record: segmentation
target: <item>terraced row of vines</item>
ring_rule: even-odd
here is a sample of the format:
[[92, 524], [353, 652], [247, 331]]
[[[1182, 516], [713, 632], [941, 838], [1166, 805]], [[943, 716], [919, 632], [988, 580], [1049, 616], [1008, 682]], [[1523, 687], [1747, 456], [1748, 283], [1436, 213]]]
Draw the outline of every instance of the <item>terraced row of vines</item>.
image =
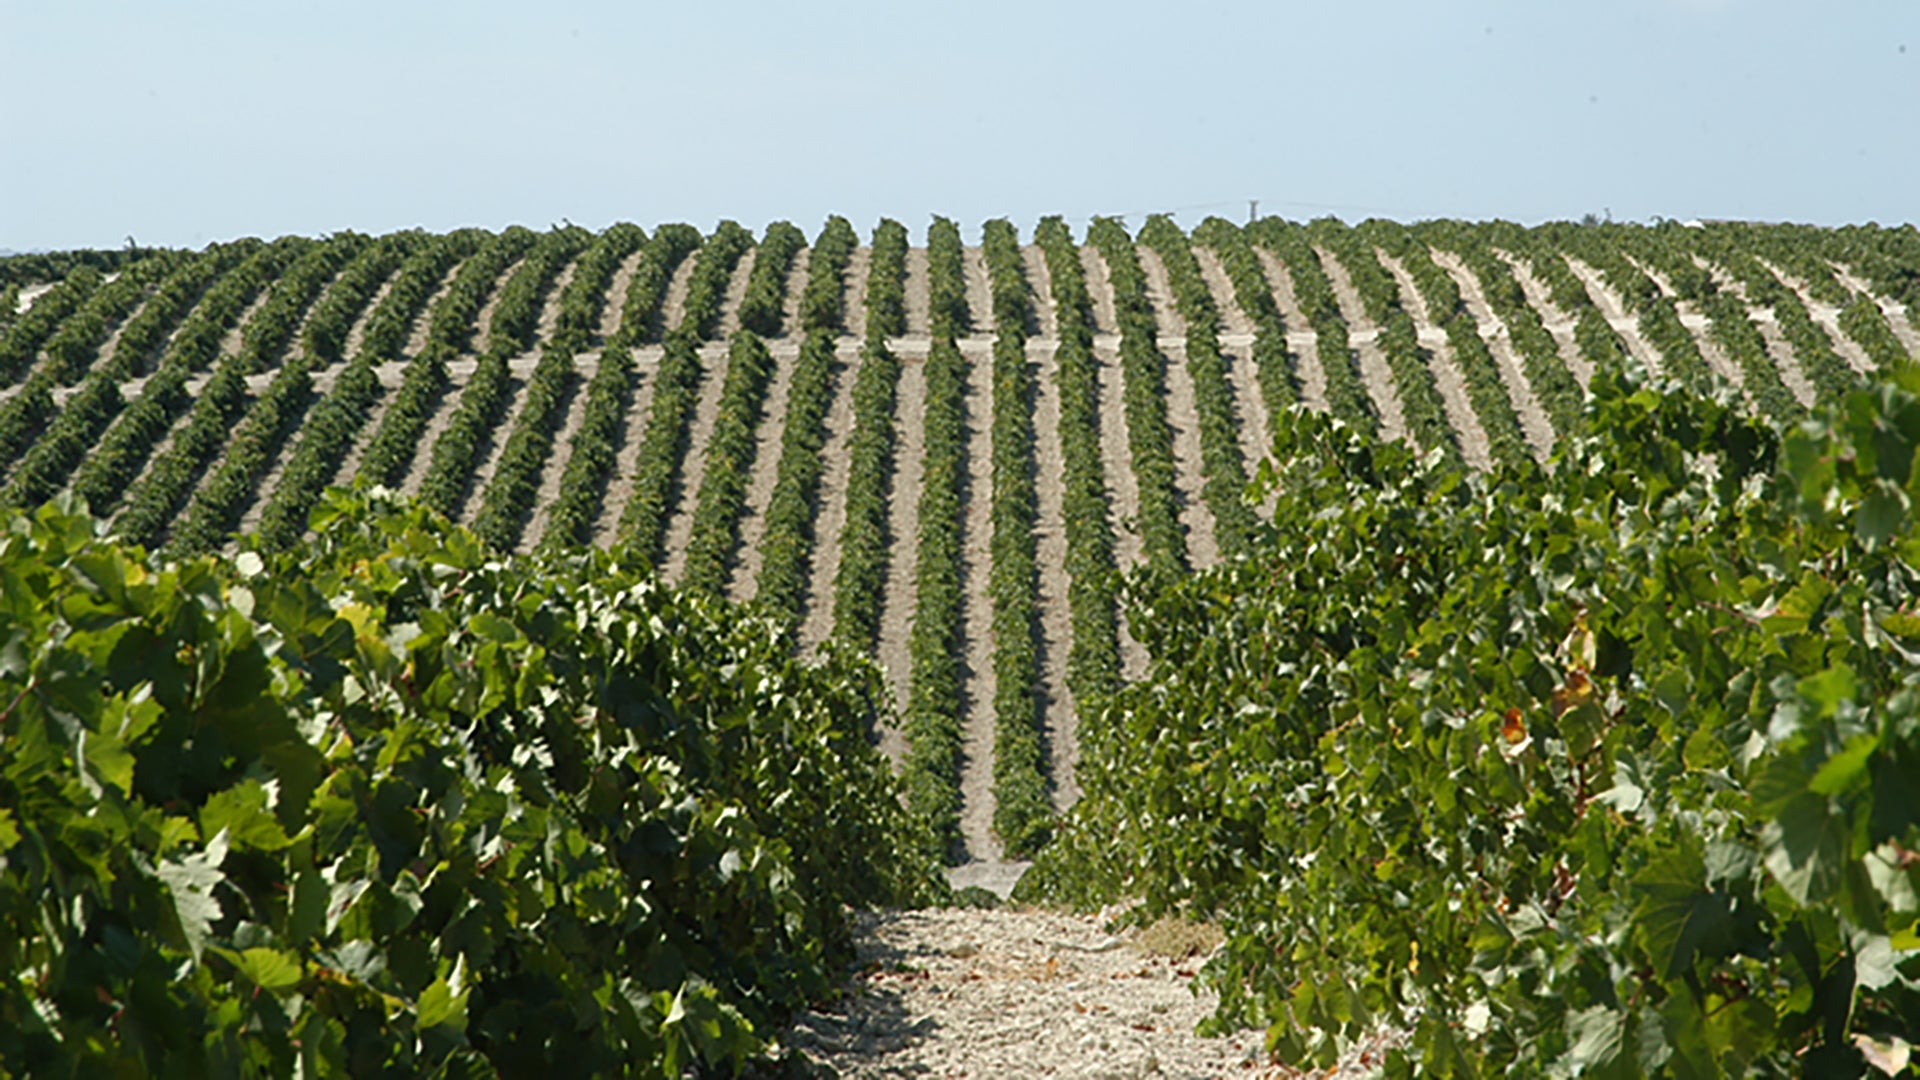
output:
[[27, 508], [70, 493], [131, 541], [183, 555], [219, 549], [247, 531], [268, 551], [292, 547], [330, 485], [384, 485], [411, 495], [503, 552], [620, 544], [687, 589], [757, 605], [811, 654], [831, 643], [878, 660], [897, 699], [882, 736], [940, 853], [952, 861], [1027, 856], [1047, 841], [1057, 810], [1073, 802], [1080, 724], [1142, 670], [1151, 628], [1128, 625], [1121, 603], [1124, 574], [1162, 583], [1247, 553], [1260, 539], [1260, 509], [1245, 493], [1296, 405], [1476, 469], [1533, 467], [1580, 427], [1586, 386], [1604, 371], [1665, 380], [1785, 421], [1920, 352], [1920, 242], [1912, 229], [1365, 223], [1207, 220], [1189, 233], [1157, 216], [1134, 235], [1118, 220], [1096, 219], [1079, 239], [1061, 219], [1043, 220], [1025, 245], [1009, 222], [987, 221], [974, 247], [954, 222], [936, 218], [917, 248], [903, 225], [883, 220], [865, 245], [847, 220], [831, 218], [810, 245], [795, 226], [662, 226], [236, 240], [198, 252], [138, 251], [23, 257], [0, 262], [0, 501]]

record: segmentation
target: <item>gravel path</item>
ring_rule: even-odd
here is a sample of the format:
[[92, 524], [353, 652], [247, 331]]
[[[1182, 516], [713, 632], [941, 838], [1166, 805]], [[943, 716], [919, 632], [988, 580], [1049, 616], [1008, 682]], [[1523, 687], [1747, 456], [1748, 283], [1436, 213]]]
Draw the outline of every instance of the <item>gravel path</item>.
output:
[[971, 861], [999, 862], [1002, 844], [992, 833], [996, 677], [993, 665], [992, 603], [988, 587], [991, 566], [993, 441], [992, 432], [994, 385], [991, 353], [963, 350], [967, 363], [963, 403], [966, 438], [964, 469], [967, 477], [961, 500], [963, 522], [960, 581], [963, 597], [960, 624], [963, 663], [961, 683], [962, 747], [960, 826]]
[[1350, 329], [1349, 344], [1358, 352], [1360, 374], [1380, 419], [1379, 434], [1383, 440], [1409, 440], [1401, 404], [1393, 384], [1391, 368], [1377, 340], [1378, 328], [1372, 323], [1344, 265], [1329, 251], [1316, 247], [1315, 251], [1330, 283], [1342, 317]]
[[1597, 270], [1574, 256], [1562, 255], [1566, 263], [1583, 285], [1602, 316], [1626, 345], [1630, 354], [1651, 374], [1658, 375], [1665, 371], [1664, 361], [1642, 334], [1635, 318], [1627, 312], [1620, 297], [1606, 282]]
[[1435, 263], [1453, 278], [1469, 316], [1474, 320], [1478, 334], [1487, 346], [1521, 423], [1521, 427], [1536, 460], [1545, 461], [1550, 453], [1555, 436], [1552, 426], [1527, 380], [1523, 363], [1514, 350], [1509, 329], [1491, 307], [1475, 274], [1453, 253], [1436, 248], [1429, 248]]
[[1109, 271], [1097, 248], [1085, 244], [1078, 249], [1091, 304], [1091, 311], [1095, 335], [1117, 335], [1119, 330]]
[[650, 411], [662, 354], [659, 346], [632, 349], [635, 371], [631, 399], [622, 423], [615, 436], [615, 464], [608, 481], [608, 488], [594, 530], [594, 543], [605, 548], [617, 538], [620, 517], [632, 495], [633, 476]]
[[1324, 413], [1329, 407], [1326, 391], [1326, 374], [1318, 358], [1317, 335], [1297, 300], [1289, 271], [1269, 249], [1256, 246], [1256, 250], [1286, 331], [1288, 351], [1294, 362], [1302, 403]]
[[706, 449], [717, 423], [719, 403], [723, 393], [728, 365], [728, 348], [722, 343], [710, 343], [700, 348], [700, 359], [703, 368], [696, 405], [689, 429], [685, 454], [680, 463], [676, 497], [664, 535], [663, 558], [659, 573], [663, 580], [678, 583], [684, 568], [686, 549], [691, 537], [692, 521], [706, 465]]
[[1384, 251], [1376, 249], [1376, 256], [1396, 282], [1403, 306], [1413, 320], [1419, 345], [1427, 352], [1428, 363], [1450, 424], [1455, 432], [1466, 462], [1476, 470], [1489, 470], [1492, 466], [1489, 437], [1469, 398], [1464, 378], [1445, 332], [1435, 324], [1415, 281], [1402, 262]]
[[923, 247], [909, 247], [904, 260], [905, 278], [903, 283], [906, 335], [924, 338], [931, 334], [930, 297], [930, 273], [927, 249]]
[[[892, 548], [880, 623], [877, 657], [893, 690], [896, 707], [903, 710], [907, 702], [911, 665], [908, 647], [913, 609], [918, 547], [918, 510], [925, 456], [924, 420], [926, 391], [925, 351], [912, 355], [899, 354], [901, 369], [896, 395], [894, 461], [890, 498], [889, 530]], [[890, 728], [882, 736], [881, 747], [896, 761], [903, 759], [907, 744], [899, 730]]]
[[966, 300], [969, 311], [969, 336], [991, 335], [996, 328], [992, 302], [990, 279], [982, 248], [975, 246], [963, 247], [962, 255]]
[[[1124, 574], [1144, 563], [1143, 544], [1136, 524], [1139, 507], [1138, 481], [1133, 472], [1123, 401], [1124, 378], [1115, 345], [1094, 348], [1098, 378], [1100, 441], [1104, 472], [1114, 525], [1115, 564]], [[1128, 629], [1123, 610], [1120, 621], [1120, 649], [1123, 677], [1130, 681], [1144, 676], [1148, 658], [1145, 649]]]
[[1051, 344], [1029, 343], [1028, 356], [1034, 367], [1035, 390], [1034, 431], [1036, 518], [1035, 527], [1042, 686], [1046, 702], [1044, 721], [1055, 808], [1063, 811], [1079, 799], [1079, 788], [1073, 777], [1079, 758], [1075, 704], [1066, 684], [1067, 658], [1072, 636], [1064, 520], [1065, 464], [1060, 427], [1061, 401], [1057, 379], [1057, 351]]
[[616, 269], [609, 282], [597, 331], [598, 339], [603, 342], [612, 338], [618, 331], [623, 321], [626, 301], [641, 259], [645, 256], [647, 247], [643, 244], [628, 255]]
[[425, 348], [431, 328], [433, 312], [450, 290], [466, 263], [467, 259], [459, 259], [449, 268], [438, 286], [417, 314], [411, 326], [403, 354], [408, 357], [415, 357]]
[[1211, 567], [1220, 560], [1212, 511], [1202, 496], [1205, 479], [1205, 469], [1200, 445], [1199, 422], [1193, 379], [1186, 365], [1184, 346], [1170, 347], [1171, 342], [1163, 342], [1161, 353], [1165, 357], [1166, 415], [1171, 430], [1175, 472], [1174, 483], [1180, 506], [1180, 520], [1186, 535], [1187, 551], [1192, 567], [1197, 570]]
[[1030, 286], [1032, 304], [1034, 311], [1034, 333], [1038, 336], [1051, 339], [1058, 337], [1058, 317], [1053, 298], [1050, 272], [1047, 266], [1044, 250], [1038, 246], [1028, 245], [1021, 248], [1024, 275]]
[[[766, 531], [766, 515], [777, 482], [792, 379], [798, 358], [797, 339], [784, 339], [768, 346], [775, 366], [768, 383], [760, 422], [755, 431], [755, 451], [745, 500], [738, 523], [738, 543], [728, 594], [735, 601], [744, 601], [756, 595], [762, 560], [761, 543]], [[791, 327], [797, 320], [790, 315], [787, 322]]]
[[747, 249], [733, 268], [722, 300], [721, 314], [715, 339], [725, 341], [741, 328], [740, 311], [754, 266], [761, 248], [756, 244]]
[[661, 304], [659, 326], [664, 329], [677, 328], [685, 318], [685, 302], [690, 289], [693, 272], [700, 259], [700, 252], [697, 248], [677, 264]]
[[1504, 252], [1496, 252], [1497, 256], [1507, 263], [1516, 281], [1521, 287], [1528, 305], [1538, 313], [1545, 328], [1553, 339], [1559, 355], [1584, 391], [1590, 384], [1594, 373], [1593, 365], [1582, 355], [1578, 343], [1575, 319], [1555, 304], [1550, 290], [1535, 274], [1526, 260]]
[[1353, 1048], [1333, 1071], [1306, 1073], [1265, 1064], [1263, 1032], [1248, 1029], [1223, 1037], [1199, 1038], [1193, 1030], [1216, 1006], [1216, 997], [1194, 983], [1201, 957], [1159, 955], [1140, 946], [1146, 938], [1109, 936], [1102, 918], [1035, 911], [947, 909], [856, 915], [857, 964], [844, 997], [801, 1014], [779, 1038], [782, 1045], [850, 1080], [889, 1077], [1251, 1078], [1360, 1077], [1374, 1072], [1392, 1038], [1375, 1038]]
[[864, 340], [866, 325], [865, 297], [871, 269], [871, 248], [863, 245], [855, 248], [850, 256], [843, 281], [843, 321], [846, 335], [856, 340]]
[[820, 452], [823, 466], [817, 496], [816, 518], [806, 605], [798, 636], [802, 649], [811, 655], [833, 630], [834, 585], [840, 567], [842, 550], [840, 539], [846, 520], [848, 490], [851, 460], [847, 448], [853, 433], [852, 389], [861, 360], [859, 342], [844, 338], [837, 347], [837, 366], [825, 421], [826, 434]]

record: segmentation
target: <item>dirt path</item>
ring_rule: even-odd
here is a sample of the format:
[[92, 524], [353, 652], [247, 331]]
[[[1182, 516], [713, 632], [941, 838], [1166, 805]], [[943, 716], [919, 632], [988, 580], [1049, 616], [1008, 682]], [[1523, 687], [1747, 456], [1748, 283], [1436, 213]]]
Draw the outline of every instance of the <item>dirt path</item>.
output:
[[1619, 295], [1609, 286], [1596, 269], [1574, 256], [1562, 254], [1562, 258], [1585, 288], [1599, 312], [1616, 334], [1625, 344], [1631, 356], [1641, 364], [1649, 373], [1657, 376], [1665, 371], [1664, 361], [1642, 334], [1635, 318], [1627, 312]]
[[758, 244], [748, 248], [733, 268], [721, 305], [721, 315], [715, 340], [725, 340], [741, 328], [740, 311], [752, 275], [753, 267], [761, 252]]
[[966, 300], [969, 312], [969, 336], [991, 335], [996, 329], [992, 300], [990, 277], [982, 248], [973, 246], [963, 247], [962, 256]]
[[616, 438], [615, 465], [609, 477], [607, 490], [593, 533], [593, 544], [608, 548], [617, 537], [620, 517], [632, 494], [632, 480], [648, 420], [662, 356], [661, 347], [652, 346], [632, 349], [635, 368], [632, 395]]
[[1107, 267], [1097, 248], [1083, 244], [1078, 249], [1090, 301], [1094, 335], [1117, 335], [1119, 330], [1111, 280]]
[[872, 252], [869, 246], [856, 246], [850, 256], [843, 280], [843, 324], [846, 334], [856, 339], [864, 340], [866, 329], [865, 297], [870, 273]]
[[1377, 340], [1378, 328], [1372, 323], [1344, 265], [1329, 251], [1316, 247], [1316, 251], [1330, 283], [1343, 320], [1350, 329], [1349, 343], [1358, 353], [1360, 374], [1379, 418], [1379, 435], [1384, 440], [1410, 440], [1401, 404], [1392, 380], [1391, 368]]
[[[907, 702], [911, 663], [908, 646], [914, 602], [919, 533], [918, 514], [925, 455], [924, 426], [926, 387], [925, 352], [898, 356], [901, 366], [894, 421], [895, 443], [889, 521], [892, 550], [881, 616], [877, 658], [894, 690], [895, 707], [903, 711]], [[904, 757], [906, 745], [902, 734], [892, 728], [883, 734], [881, 746], [896, 762]]]
[[433, 415], [425, 427], [415, 450], [413, 460], [399, 487], [400, 491], [410, 496], [418, 494], [432, 460], [431, 449], [438, 441], [447, 428], [458, 406], [467, 373], [471, 371], [474, 362], [454, 362], [462, 368], [459, 373], [450, 373], [449, 384], [440, 396]]
[[679, 262], [670, 278], [666, 292], [661, 304], [659, 326], [664, 329], [677, 328], [685, 319], [685, 303], [690, 290], [693, 272], [700, 259], [701, 252], [696, 249]]
[[415, 317], [411, 325], [403, 355], [410, 357], [417, 356], [426, 346], [432, 323], [432, 314], [450, 290], [469, 259], [459, 259], [450, 267], [437, 287]]
[[1147, 299], [1154, 314], [1158, 338], [1163, 347], [1174, 342], [1184, 342], [1187, 330], [1184, 318], [1180, 315], [1172, 292], [1168, 274], [1158, 252], [1143, 244], [1137, 244], [1135, 250], [1143, 274]]
[[1053, 298], [1050, 272], [1047, 266], [1044, 250], [1033, 244], [1021, 248], [1024, 275], [1030, 286], [1036, 334], [1041, 337], [1050, 339], [1058, 337], [1058, 317]]
[[1488, 348], [1519, 418], [1523, 433], [1537, 461], [1546, 461], [1555, 438], [1553, 428], [1526, 378], [1524, 366], [1513, 348], [1509, 329], [1493, 310], [1482, 289], [1476, 275], [1454, 254], [1437, 248], [1429, 248], [1435, 263], [1452, 277], [1479, 335]]
[[836, 348], [837, 366], [825, 421], [826, 434], [820, 453], [823, 467], [816, 496], [816, 517], [806, 605], [798, 637], [803, 653], [810, 655], [833, 633], [834, 581], [839, 571], [842, 551], [840, 540], [846, 519], [850, 466], [848, 447], [854, 428], [852, 388], [861, 360], [857, 341], [843, 338]]
[[1079, 759], [1075, 703], [1066, 683], [1066, 666], [1072, 635], [1064, 519], [1065, 465], [1060, 423], [1061, 401], [1058, 383], [1057, 348], [1050, 344], [1029, 343], [1028, 356], [1034, 367], [1035, 389], [1034, 423], [1035, 433], [1036, 557], [1043, 688], [1046, 696], [1045, 728], [1055, 807], [1063, 811], [1077, 801], [1080, 791], [1073, 774]]
[[1817, 391], [1808, 380], [1789, 341], [1779, 325], [1777, 315], [1773, 308], [1754, 304], [1744, 283], [1736, 279], [1722, 267], [1695, 255], [1693, 261], [1712, 276], [1718, 289], [1738, 299], [1746, 310], [1748, 318], [1762, 337], [1768, 354], [1779, 371], [1783, 382], [1803, 406], [1812, 407]]
[[1539, 316], [1545, 329], [1554, 340], [1558, 353], [1584, 391], [1590, 385], [1594, 372], [1593, 366], [1580, 351], [1576, 331], [1577, 321], [1556, 305], [1548, 288], [1534, 273], [1527, 261], [1508, 253], [1496, 252], [1497, 256], [1507, 263], [1528, 304]]
[[803, 335], [800, 319], [800, 311], [808, 278], [812, 247], [802, 247], [797, 251], [788, 271], [783, 301], [780, 337], [797, 339]]
[[686, 548], [690, 540], [698, 490], [705, 477], [706, 451], [716, 424], [728, 366], [728, 350], [725, 344], [715, 342], [702, 346], [700, 353], [703, 369], [696, 406], [688, 434], [687, 449], [679, 470], [678, 497], [670, 514], [665, 534], [660, 575], [664, 581], [678, 582], [683, 572]]
[[373, 315], [390, 294], [399, 279], [402, 267], [397, 264], [394, 269], [375, 291], [351, 324], [340, 354], [343, 363], [350, 361], [360, 352]]
[[1174, 484], [1180, 506], [1180, 519], [1186, 534], [1188, 556], [1194, 569], [1210, 568], [1220, 560], [1212, 511], [1202, 496], [1205, 479], [1205, 470], [1200, 446], [1199, 423], [1193, 378], [1186, 365], [1184, 347], [1164, 343], [1160, 351], [1165, 359], [1166, 413], [1171, 432], [1175, 469]]
[[1216, 307], [1221, 315], [1221, 333], [1232, 335], [1252, 335], [1257, 331], [1253, 321], [1240, 305], [1232, 281], [1214, 249], [1203, 244], [1193, 243], [1192, 251]]
[[[1116, 347], [1098, 347], [1094, 351], [1097, 364], [1101, 455], [1114, 526], [1115, 564], [1122, 573], [1129, 573], [1144, 563], [1143, 544], [1137, 526], [1139, 507], [1138, 481], [1133, 471], [1124, 404], [1124, 378]], [[1120, 648], [1123, 677], [1132, 682], [1144, 675], [1148, 658], [1144, 648], [1128, 629], [1123, 612], [1121, 620]]]
[[589, 396], [585, 389], [598, 370], [599, 353], [575, 356], [575, 370], [562, 423], [556, 434], [550, 451], [541, 469], [536, 496], [517, 547], [520, 552], [531, 551], [540, 541], [547, 529], [552, 507], [559, 497], [565, 470], [573, 449], [573, 442], [583, 422]]
[[1815, 298], [1812, 294], [1806, 281], [1788, 273], [1785, 269], [1765, 259], [1759, 259], [1762, 265], [1784, 285], [1797, 295], [1811, 318], [1827, 335], [1836, 353], [1857, 372], [1870, 375], [1875, 369], [1874, 363], [1865, 351], [1840, 325], [1840, 308]]
[[1920, 321], [1916, 321], [1915, 314], [1900, 303], [1876, 293], [1870, 282], [1860, 277], [1844, 264], [1829, 262], [1838, 281], [1853, 294], [1867, 296], [1880, 308], [1892, 332], [1909, 355], [1920, 358]]
[[16, 313], [24, 313], [29, 310], [35, 301], [58, 286], [59, 281], [53, 281], [24, 286], [18, 296], [17, 301]]
[[920, 247], [909, 247], [905, 255], [904, 306], [907, 337], [925, 337], [931, 334], [930, 295], [930, 272], [927, 249]]
[[1215, 996], [1194, 983], [1203, 957], [1167, 947], [1151, 933], [1112, 937], [1101, 918], [1027, 910], [934, 910], [857, 914], [855, 931], [858, 962], [846, 995], [800, 1015], [779, 1041], [850, 1080], [906, 1076], [948, 1077], [1201, 1078], [1359, 1077], [1380, 1060], [1391, 1038], [1366, 1039], [1331, 1071], [1307, 1074], [1265, 1065], [1264, 1033], [1254, 1030], [1213, 1038], [1197, 1037], [1193, 1030], [1218, 1005]]
[[274, 282], [263, 286], [223, 337], [218, 352], [206, 369], [217, 367], [221, 358], [237, 355], [244, 345], [246, 331], [273, 294]]
[[960, 825], [969, 857], [974, 861], [999, 862], [1002, 856], [998, 839], [992, 835], [996, 673], [993, 668], [992, 606], [988, 586], [991, 567], [993, 442], [992, 429], [994, 386], [991, 354], [968, 351], [963, 403], [966, 437], [965, 455], [966, 483], [961, 504], [963, 519], [960, 583], [963, 597], [960, 632], [964, 659], [961, 687], [963, 715]]
[[[774, 364], [755, 437], [756, 446], [746, 495], [738, 524], [738, 543], [728, 594], [735, 601], [745, 601], [757, 594], [762, 559], [761, 544], [766, 532], [766, 516], [777, 481], [792, 381], [799, 353], [795, 338], [768, 345]], [[788, 324], [798, 321], [790, 314]]]
[[1490, 439], [1468, 396], [1465, 379], [1445, 331], [1435, 324], [1415, 281], [1402, 262], [1384, 251], [1376, 249], [1376, 256], [1396, 281], [1403, 307], [1413, 319], [1417, 339], [1428, 355], [1428, 364], [1464, 458], [1473, 469], [1484, 471], [1492, 469]]
[[616, 269], [609, 282], [597, 331], [598, 339], [602, 342], [608, 341], [621, 329], [628, 295], [640, 262], [648, 252], [644, 244], [625, 257]]
[[[374, 437], [392, 400], [393, 393], [400, 383], [398, 372], [400, 365], [390, 365], [376, 370], [379, 387], [368, 411], [368, 415], [358, 434], [346, 448], [339, 466], [330, 482], [330, 486], [350, 486], [358, 470], [360, 461], [368, 445]], [[389, 368], [395, 369], [393, 375], [389, 376]]]
[[1326, 385], [1326, 373], [1319, 360], [1316, 333], [1298, 302], [1288, 270], [1272, 252], [1256, 245], [1255, 249], [1285, 328], [1287, 349], [1294, 362], [1302, 403], [1318, 411], [1325, 412], [1329, 409]]
[[1624, 252], [1622, 257], [1655, 284], [1661, 295], [1672, 303], [1678, 319], [1694, 340], [1698, 350], [1710, 369], [1720, 379], [1741, 390], [1749, 408], [1755, 405], [1750, 389], [1745, 384], [1745, 374], [1713, 336], [1711, 320], [1690, 301], [1680, 298], [1667, 275]]

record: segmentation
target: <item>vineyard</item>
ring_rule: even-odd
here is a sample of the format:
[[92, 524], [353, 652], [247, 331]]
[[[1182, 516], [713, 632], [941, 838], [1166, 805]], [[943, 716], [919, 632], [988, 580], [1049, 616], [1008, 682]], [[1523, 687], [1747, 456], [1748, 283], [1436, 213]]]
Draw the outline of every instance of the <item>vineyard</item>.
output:
[[[388, 490], [472, 533], [462, 576], [516, 553], [558, 569], [524, 587], [553, 595], [596, 586], [580, 558], [617, 577], [648, 568], [694, 611], [733, 600], [764, 616], [781, 648], [856, 674], [870, 660], [883, 675], [870, 723], [912, 810], [915, 857], [959, 864], [1042, 858], [1023, 890], [1077, 903], [1144, 889], [1154, 912], [1257, 910], [1258, 928], [1231, 927], [1222, 977], [1231, 1018], [1298, 1031], [1357, 1032], [1401, 989], [1388, 970], [1459, 969], [1498, 945], [1507, 965], [1468, 1001], [1436, 988], [1420, 1046], [1445, 1051], [1468, 1007], [1541, 1039], [1562, 1061], [1601, 1062], [1660, 1022], [1672, 1037], [1761, 1022], [1728, 990], [1701, 1016], [1588, 996], [1563, 1030], [1527, 1013], [1522, 989], [1610, 962], [1553, 923], [1573, 871], [1517, 825], [1528, 858], [1493, 854], [1495, 840], [1422, 832], [1411, 804], [1381, 810], [1370, 841], [1316, 815], [1363, 798], [1334, 780], [1303, 808], [1313, 769], [1408, 779], [1421, 768], [1340, 741], [1348, 724], [1395, 743], [1424, 722], [1362, 670], [1384, 641], [1421, 662], [1394, 675], [1421, 692], [1454, 674], [1492, 693], [1555, 700], [1550, 722], [1490, 711], [1503, 772], [1456, 799], [1558, 817], [1596, 867], [1611, 834], [1571, 825], [1604, 792], [1624, 817], [1703, 813], [1714, 784], [1674, 795], [1701, 759], [1722, 770], [1765, 751], [1682, 729], [1686, 762], [1614, 745], [1611, 706], [1583, 680], [1623, 673], [1622, 644], [1551, 583], [1609, 565], [1527, 546], [1645, 497], [1648, 531], [1686, 530], [1685, 515], [1776, 545], [1721, 564], [1690, 548], [1700, 573], [1759, 583], [1798, 545], [1828, 583], [1813, 608], [1847, 585], [1827, 518], [1862, 500], [1867, 599], [1907, 619], [1859, 647], [1914, 640], [1901, 543], [1910, 499], [1911, 414], [1876, 386], [1920, 356], [1920, 236], [1912, 228], [1420, 223], [1208, 219], [1189, 231], [1160, 215], [1141, 225], [986, 222], [971, 244], [957, 223], [935, 217], [920, 243], [893, 220], [863, 238], [837, 217], [810, 241], [794, 225], [525, 230], [235, 240], [202, 250], [76, 253], [0, 260], [0, 504], [52, 518], [83, 504], [118, 540], [178, 560], [229, 552], [290, 574], [354, 498], [384, 507]], [[1719, 943], [1687, 920], [1739, 923], [1765, 864], [1801, 905], [1844, 892], [1851, 923], [1911, 951], [1863, 876], [1734, 860], [1724, 840], [1661, 861], [1673, 876], [1715, 874], [1711, 901], [1669, 897], [1666, 965], [1642, 981], [1676, 986]], [[1741, 644], [1697, 625], [1699, 670], [1788, 709], [1831, 717], [1854, 688], [1814, 682], [1810, 611], [1785, 601], [1748, 621], [1780, 636]], [[1475, 873], [1385, 899], [1340, 856], [1296, 867], [1260, 819], [1283, 804], [1312, 820], [1318, 844], [1368, 852], [1379, 881], [1451, 843]], [[1413, 630], [1458, 580], [1504, 598], [1493, 571], [1528, 577], [1540, 615], [1466, 644]], [[1847, 492], [1791, 530], [1751, 506], [1772, 469], [1816, 467]], [[436, 588], [405, 552], [428, 517], [327, 556], [348, 580], [377, 558], [399, 559], [388, 592]], [[1475, 910], [1458, 934], [1427, 937], [1413, 916], [1361, 939], [1344, 912], [1450, 902]], [[1839, 800], [1874, 748], [1846, 740], [1811, 788], [1770, 797]], [[538, 640], [540, 618], [493, 582], [501, 643]], [[1552, 897], [1540, 918], [1560, 936], [1526, 956], [1509, 900]], [[686, 1035], [684, 1054], [740, 1055], [731, 1005], [711, 1004], [711, 1044]], [[1279, 931], [1341, 943], [1346, 965], [1270, 955]], [[1659, 575], [1645, 547], [1594, 545], [1623, 562], [1617, 600]], [[837, 895], [786, 900], [766, 867], [751, 882], [811, 929]], [[1846, 675], [1894, 696], [1910, 725], [1913, 689], [1855, 656]], [[1525, 670], [1483, 677], [1488, 651], [1519, 642], [1547, 658]], [[1866, 957], [1824, 923], [1778, 949]], [[1303, 883], [1347, 906], [1310, 910], [1247, 897]], [[1692, 584], [1700, 604], [1747, 611], [1766, 589]], [[1306, 736], [1262, 721], [1286, 707], [1344, 718]], [[621, 1045], [671, 1045], [665, 1001]], [[1695, 684], [1643, 669], [1644, 696], [1669, 706]], [[892, 864], [860, 871], [904, 897], [924, 887]], [[729, 789], [769, 838], [777, 824], [744, 780]], [[1295, 1060], [1323, 1058], [1333, 1043], [1289, 1036], [1278, 1045]], [[796, 692], [843, 705], [858, 674]], [[1220, 762], [1283, 759], [1295, 768], [1228, 776]], [[1269, 601], [1317, 622], [1280, 625], [1244, 606]], [[1389, 628], [1370, 596], [1376, 587], [1413, 614]], [[1842, 402], [1859, 429], [1811, 433]], [[1430, 708], [1476, 718], [1488, 708], [1436, 697]], [[1852, 489], [1830, 476], [1836, 459], [1870, 478]], [[794, 840], [793, 862], [824, 866], [832, 857]], [[419, 994], [458, 991], [423, 968]], [[1605, 742], [1609, 773], [1583, 773]], [[646, 622], [615, 603], [627, 635]], [[771, 671], [764, 649], [729, 643]]]

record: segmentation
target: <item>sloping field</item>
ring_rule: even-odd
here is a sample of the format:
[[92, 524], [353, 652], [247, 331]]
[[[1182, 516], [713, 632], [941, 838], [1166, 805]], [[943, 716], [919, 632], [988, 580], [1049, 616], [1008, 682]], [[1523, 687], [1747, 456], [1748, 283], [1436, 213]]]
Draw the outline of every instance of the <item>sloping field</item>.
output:
[[1242, 497], [1275, 425], [1298, 403], [1481, 468], [1541, 462], [1575, 425], [1593, 371], [1623, 365], [1700, 389], [1725, 388], [1758, 412], [1785, 420], [1920, 347], [1920, 237], [1910, 228], [1519, 226], [1210, 220], [1190, 234], [1157, 217], [1136, 235], [1105, 219], [1077, 237], [1056, 219], [1024, 239], [1004, 222], [988, 223], [975, 246], [940, 218], [918, 242], [888, 221], [865, 243], [836, 218], [811, 242], [783, 222], [758, 237], [729, 222], [705, 238], [687, 226], [248, 240], [187, 252], [0, 261], [0, 501], [26, 506], [72, 492], [129, 538], [184, 555], [228, 546], [239, 529], [271, 548], [292, 543], [327, 485], [360, 481], [405, 489], [502, 550], [628, 541], [678, 584], [757, 604], [812, 651], [834, 637], [886, 667], [900, 722], [878, 736], [906, 772], [914, 801], [944, 828], [954, 860], [996, 861], [1030, 852], [1075, 789], [1076, 714], [1141, 669], [1147, 628], [1126, 625], [1114, 571], [1178, 574], [1238, 555], [1259, 542], [1258, 509]]

